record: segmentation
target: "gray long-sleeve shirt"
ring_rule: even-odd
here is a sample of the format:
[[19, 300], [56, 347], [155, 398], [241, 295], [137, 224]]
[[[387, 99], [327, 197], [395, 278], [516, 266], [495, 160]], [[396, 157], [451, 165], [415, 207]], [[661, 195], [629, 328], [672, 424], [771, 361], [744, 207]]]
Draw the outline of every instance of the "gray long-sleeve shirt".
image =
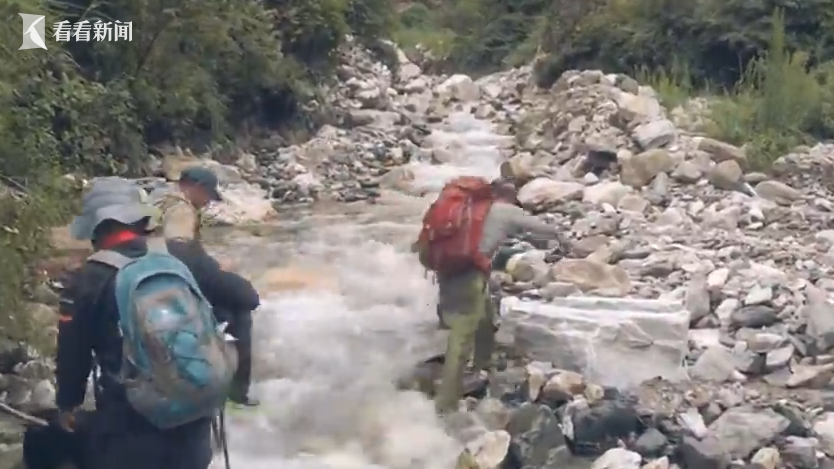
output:
[[491, 207], [485, 220], [483, 234], [479, 246], [479, 252], [491, 258], [505, 240], [513, 236], [517, 236], [529, 231], [534, 237], [546, 240], [559, 239], [558, 231], [556, 227], [547, 224], [534, 216], [527, 213], [520, 207], [507, 203], [496, 201]]

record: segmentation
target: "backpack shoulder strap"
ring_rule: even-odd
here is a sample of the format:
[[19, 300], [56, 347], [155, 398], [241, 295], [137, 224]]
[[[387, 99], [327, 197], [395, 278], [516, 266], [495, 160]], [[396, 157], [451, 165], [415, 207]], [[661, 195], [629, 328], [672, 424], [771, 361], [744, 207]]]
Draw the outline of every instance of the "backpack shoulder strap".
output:
[[112, 250], [100, 250], [88, 257], [88, 260], [108, 265], [120, 270], [132, 262], [133, 259]]

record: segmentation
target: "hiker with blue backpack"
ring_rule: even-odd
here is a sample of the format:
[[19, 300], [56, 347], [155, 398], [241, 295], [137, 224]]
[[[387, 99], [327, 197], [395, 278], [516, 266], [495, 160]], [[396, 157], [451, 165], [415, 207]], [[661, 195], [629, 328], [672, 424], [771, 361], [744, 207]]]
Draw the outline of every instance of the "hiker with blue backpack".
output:
[[91, 241], [95, 252], [73, 276], [61, 297], [56, 377], [57, 387], [58, 424], [72, 432], [74, 410], [84, 402], [88, 378], [95, 365], [100, 371], [95, 387], [96, 407], [92, 420], [90, 451], [93, 469], [207, 469], [212, 459], [212, 424], [226, 400], [237, 360], [234, 345], [214, 316], [213, 307], [235, 310], [254, 310], [259, 304], [258, 294], [247, 280], [234, 273], [224, 271], [197, 241], [148, 239], [146, 235], [153, 230], [156, 209], [145, 203], [145, 191], [130, 181], [119, 178], [103, 178], [95, 181], [83, 198], [82, 213], [73, 220], [70, 233], [78, 239]]

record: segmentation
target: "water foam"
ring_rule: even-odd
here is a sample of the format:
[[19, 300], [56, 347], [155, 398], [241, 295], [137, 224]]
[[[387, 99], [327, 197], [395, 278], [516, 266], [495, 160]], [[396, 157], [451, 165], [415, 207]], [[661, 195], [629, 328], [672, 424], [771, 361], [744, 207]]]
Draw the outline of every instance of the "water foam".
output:
[[[449, 469], [460, 452], [460, 444], [445, 434], [430, 401], [420, 393], [397, 391], [394, 382], [423, 356], [426, 338], [414, 332], [435, 325], [435, 287], [406, 247], [416, 233], [420, 216], [430, 200], [426, 199], [414, 204], [403, 204], [402, 211], [386, 213], [386, 218], [362, 225], [346, 216], [301, 234], [300, 239], [291, 249], [300, 261], [337, 278], [342, 294], [319, 291], [292, 292], [268, 297], [255, 319], [256, 369], [262, 380], [255, 386], [255, 394], [264, 402], [257, 412], [229, 416], [229, 434], [232, 463], [235, 468], [336, 469]], [[419, 162], [413, 163], [417, 186], [438, 190], [447, 179], [464, 174], [495, 177], [500, 156], [498, 147], [506, 144], [506, 138], [493, 133], [486, 122], [478, 121], [468, 115], [454, 114], [429, 139], [435, 145], [454, 144], [456, 159], [449, 165], [433, 166]], [[213, 467], [222, 467], [222, 458], [216, 458]]]

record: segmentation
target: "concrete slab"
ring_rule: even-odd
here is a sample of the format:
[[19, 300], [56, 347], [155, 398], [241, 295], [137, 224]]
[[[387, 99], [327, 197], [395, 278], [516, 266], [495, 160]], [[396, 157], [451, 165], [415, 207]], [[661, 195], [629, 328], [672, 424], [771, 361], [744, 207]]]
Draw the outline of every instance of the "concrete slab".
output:
[[689, 314], [678, 301], [584, 297], [560, 298], [548, 303], [508, 297], [503, 299], [501, 304], [503, 332], [512, 336], [514, 346], [531, 359], [552, 363], [557, 367], [582, 373], [592, 382], [622, 388], [635, 386], [645, 380], [659, 376], [671, 380], [684, 379], [686, 375], [683, 364], [688, 348], [688, 334]]

